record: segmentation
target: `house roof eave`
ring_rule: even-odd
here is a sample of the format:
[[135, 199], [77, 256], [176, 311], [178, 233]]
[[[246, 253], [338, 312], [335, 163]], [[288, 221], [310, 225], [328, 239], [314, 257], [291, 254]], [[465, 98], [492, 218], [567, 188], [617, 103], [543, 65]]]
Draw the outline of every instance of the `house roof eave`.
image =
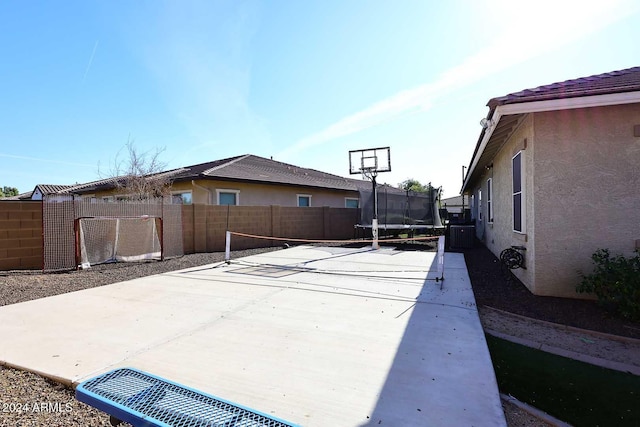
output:
[[635, 91], [631, 92], [626, 92], [565, 98], [524, 102], [514, 102], [497, 105], [493, 108], [500, 111], [501, 115], [528, 113], [551, 111], [558, 111], [570, 109], [586, 108], [619, 105], [635, 103], [640, 103], [640, 91]]
[[358, 192], [359, 188], [356, 183], [351, 184], [347, 183], [341, 186], [328, 184], [314, 184], [312, 181], [307, 183], [298, 183], [282, 181], [273, 181], [257, 179], [243, 178], [223, 176], [201, 176], [203, 175], [192, 178], [178, 178], [173, 182], [200, 181], [211, 181], [234, 182], [238, 182], [250, 184], [277, 185], [289, 187], [312, 188], [336, 191], [353, 192]]
[[487, 117], [490, 126], [482, 131], [477, 144], [461, 189], [461, 194], [469, 190], [470, 184], [474, 181], [477, 174], [477, 166], [484, 155], [487, 148], [502, 118], [508, 116], [523, 116], [530, 113], [576, 109], [640, 103], [640, 91], [627, 92], [557, 99], [526, 102], [517, 102], [506, 104], [497, 104], [493, 98], [489, 103], [490, 111]]

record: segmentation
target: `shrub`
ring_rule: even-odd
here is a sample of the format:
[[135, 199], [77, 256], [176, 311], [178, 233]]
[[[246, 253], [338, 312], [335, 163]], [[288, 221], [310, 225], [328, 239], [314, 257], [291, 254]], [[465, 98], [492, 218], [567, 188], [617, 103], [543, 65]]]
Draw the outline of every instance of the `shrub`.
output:
[[626, 258], [621, 255], [611, 256], [608, 249], [598, 249], [591, 257], [595, 265], [594, 271], [588, 275], [583, 275], [582, 281], [576, 288], [578, 292], [594, 293], [597, 297], [600, 304], [615, 310], [624, 317], [636, 321], [640, 321], [640, 253], [636, 249], [636, 255], [630, 258]]

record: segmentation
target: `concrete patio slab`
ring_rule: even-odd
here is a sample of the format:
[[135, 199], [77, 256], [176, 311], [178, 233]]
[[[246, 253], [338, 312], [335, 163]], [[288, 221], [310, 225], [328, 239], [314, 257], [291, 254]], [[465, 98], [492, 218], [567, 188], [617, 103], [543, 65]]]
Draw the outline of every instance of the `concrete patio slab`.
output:
[[240, 259], [231, 263], [199, 267], [8, 306], [0, 307], [0, 332], [4, 339], [0, 351], [0, 361], [73, 384], [122, 365], [134, 367], [305, 426], [387, 426], [464, 425], [505, 426], [497, 385], [462, 254], [445, 253], [445, 282], [436, 281], [435, 253], [410, 251], [328, 248], [302, 246]]

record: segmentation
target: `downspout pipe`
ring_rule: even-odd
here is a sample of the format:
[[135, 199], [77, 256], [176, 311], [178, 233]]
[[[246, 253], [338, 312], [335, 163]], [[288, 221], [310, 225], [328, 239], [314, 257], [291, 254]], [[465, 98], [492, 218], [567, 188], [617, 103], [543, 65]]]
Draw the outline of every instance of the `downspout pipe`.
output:
[[211, 189], [200, 185], [195, 182], [195, 180], [190, 181], [195, 188], [199, 188], [206, 191], [208, 194], [208, 200], [207, 204], [214, 204], [212, 203], [213, 199], [213, 193]]

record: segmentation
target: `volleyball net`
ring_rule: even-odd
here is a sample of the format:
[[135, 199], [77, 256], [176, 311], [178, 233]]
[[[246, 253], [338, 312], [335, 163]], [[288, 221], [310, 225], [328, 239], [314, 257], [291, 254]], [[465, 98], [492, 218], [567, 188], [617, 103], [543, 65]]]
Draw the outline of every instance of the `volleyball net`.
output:
[[225, 239], [225, 262], [229, 265], [232, 261], [232, 252], [234, 239], [243, 239], [246, 244], [246, 239], [254, 239], [272, 241], [271, 246], [280, 246], [284, 248], [288, 248], [292, 246], [315, 246], [319, 247], [326, 246], [330, 247], [363, 248], [369, 250], [373, 253], [382, 249], [374, 244], [377, 243], [384, 249], [406, 250], [418, 250], [432, 252], [436, 252], [435, 265], [436, 280], [440, 281], [444, 280], [444, 262], [445, 240], [444, 236], [426, 236], [402, 238], [392, 238], [380, 240], [355, 239], [341, 240], [313, 239], [292, 238], [258, 235], [231, 231], [227, 231]]

